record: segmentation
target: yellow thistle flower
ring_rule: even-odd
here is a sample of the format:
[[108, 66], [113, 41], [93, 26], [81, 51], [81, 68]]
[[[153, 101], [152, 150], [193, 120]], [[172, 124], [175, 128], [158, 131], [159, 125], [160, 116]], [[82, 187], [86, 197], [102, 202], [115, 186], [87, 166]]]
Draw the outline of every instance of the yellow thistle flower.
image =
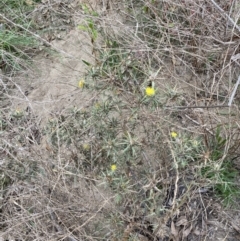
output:
[[86, 143], [85, 142], [82, 146], [85, 151], [89, 151], [90, 149], [90, 145]]
[[114, 171], [112, 172], [116, 171], [117, 167], [114, 163], [112, 166], [111, 164], [111, 171]]
[[155, 95], [155, 89], [152, 87], [148, 86], [145, 90], [145, 91], [146, 96], [150, 96], [148, 97], [153, 96]]
[[16, 109], [15, 113], [18, 115], [21, 114], [21, 110], [17, 109]]
[[78, 83], [78, 87], [81, 88], [83, 88], [85, 84], [85, 81], [84, 80], [80, 80]]
[[175, 132], [173, 131], [170, 133], [172, 138], [175, 138], [179, 135]]
[[19, 117], [23, 115], [23, 111], [19, 109], [16, 109], [14, 114], [12, 114]]

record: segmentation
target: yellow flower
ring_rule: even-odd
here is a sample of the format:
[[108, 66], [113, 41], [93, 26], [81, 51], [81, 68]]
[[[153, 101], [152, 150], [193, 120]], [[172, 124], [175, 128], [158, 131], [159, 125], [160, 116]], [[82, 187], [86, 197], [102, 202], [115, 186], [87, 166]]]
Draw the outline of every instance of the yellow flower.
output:
[[17, 116], [22, 116], [23, 115], [23, 111], [19, 110], [21, 109], [16, 109], [14, 115]]
[[113, 171], [114, 172], [117, 168], [118, 167], [114, 164], [112, 165], [111, 166], [111, 171]]
[[97, 109], [100, 109], [101, 105], [98, 101], [95, 105], [96, 110]]
[[18, 115], [22, 112], [18, 109], [16, 109], [15, 113]]
[[172, 138], [176, 138], [178, 134], [175, 132], [173, 131], [170, 133]]
[[85, 81], [84, 80], [80, 80], [78, 83], [78, 87], [81, 88], [83, 88], [85, 84]]
[[82, 146], [85, 151], [89, 151], [90, 149], [90, 148], [89, 144], [85, 143], [84, 142], [83, 146]]
[[145, 90], [145, 94], [148, 96], [154, 96], [155, 94], [155, 89], [152, 87], [148, 86]]

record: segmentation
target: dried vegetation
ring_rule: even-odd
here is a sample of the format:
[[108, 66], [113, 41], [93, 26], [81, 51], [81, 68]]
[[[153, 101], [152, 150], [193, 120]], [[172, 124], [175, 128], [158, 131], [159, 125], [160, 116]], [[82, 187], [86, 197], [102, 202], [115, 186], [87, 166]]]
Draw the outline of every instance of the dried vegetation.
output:
[[[22, 11], [22, 20], [14, 18], [14, 1], [4, 2], [2, 7], [13, 9], [10, 15], [6, 10], [0, 17], [4, 28], [0, 29], [0, 81], [1, 110], [0, 115], [0, 175], [1, 199], [0, 240], [63, 240], [67, 241], [86, 240], [148, 240], [152, 241], [205, 240], [239, 240], [240, 229], [239, 188], [240, 152], [239, 91], [237, 84], [239, 72], [240, 7], [238, 1], [205, 1], [201, 0], [169, 1], [155, 0], [143, 1], [125, 0], [118, 3], [114, 1], [32, 1], [20, 1], [27, 12]], [[90, 46], [94, 62], [82, 57], [78, 58], [68, 54], [79, 51], [79, 46]], [[44, 95], [43, 82], [37, 85], [41, 74], [48, 88], [60, 93], [65, 88], [64, 95], [53, 100], [51, 93]], [[71, 39], [72, 28], [84, 35], [89, 43], [82, 45], [80, 40], [65, 46]], [[9, 38], [9, 33], [24, 40], [24, 46]], [[84, 70], [77, 69], [74, 61], [82, 62]], [[43, 70], [40, 59], [48, 63]], [[54, 80], [52, 69], [57, 73]], [[75, 78], [73, 88], [71, 78]], [[27, 81], [29, 74], [32, 82]]]

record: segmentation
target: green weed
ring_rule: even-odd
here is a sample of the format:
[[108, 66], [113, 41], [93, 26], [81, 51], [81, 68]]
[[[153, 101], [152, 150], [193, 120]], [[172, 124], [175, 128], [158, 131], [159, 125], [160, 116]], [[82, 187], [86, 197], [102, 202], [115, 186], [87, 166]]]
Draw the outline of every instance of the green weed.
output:
[[87, 19], [86, 22], [87, 22], [86, 24], [82, 24], [78, 25], [78, 29], [84, 31], [88, 32], [90, 35], [92, 43], [94, 43], [96, 40], [98, 36], [98, 32], [94, 23], [92, 19]]
[[231, 156], [224, 154], [226, 145], [228, 140], [221, 136], [221, 128], [217, 126], [216, 132], [214, 138], [210, 142], [210, 151], [209, 157], [205, 166], [201, 168], [201, 173], [210, 183], [210, 185], [213, 184], [213, 188], [216, 193], [220, 198], [224, 200], [224, 205], [228, 205], [234, 202], [235, 198], [239, 196], [240, 192], [238, 187], [236, 183], [236, 180], [238, 173], [237, 169], [234, 166], [231, 160]]
[[203, 147], [201, 139], [197, 138], [194, 138], [185, 134], [180, 134], [175, 132], [171, 132], [172, 140], [172, 148], [173, 148], [176, 160], [180, 166], [181, 168], [185, 167], [189, 165], [193, 162], [197, 162], [201, 157], [203, 151]]
[[[207, 152], [209, 155], [205, 161], [205, 164], [201, 165], [201, 175], [213, 189], [216, 195], [223, 200], [225, 205], [231, 204], [234, 200], [240, 193], [236, 184], [236, 180], [238, 173], [231, 161], [231, 155], [224, 155], [225, 145], [227, 144], [227, 140], [221, 136], [221, 129], [219, 126], [216, 130], [215, 136], [210, 140], [209, 144], [209, 148]], [[192, 164], [199, 165], [199, 162], [202, 162], [203, 155], [206, 151], [203, 139], [198, 137], [199, 138], [193, 138], [186, 135], [181, 134], [174, 132], [171, 133], [172, 139], [172, 147], [174, 152], [175, 158], [178, 164], [178, 169], [186, 168]]]
[[32, 49], [32, 48], [37, 46], [37, 42], [34, 38], [17, 26], [20, 25], [27, 29], [31, 28], [31, 19], [26, 17], [26, 12], [31, 11], [34, 6], [34, 1], [30, 1], [28, 5], [26, 1], [21, 0], [17, 1], [12, 0], [8, 1], [4, 0], [0, 2], [0, 7], [5, 17], [11, 20], [15, 24], [11, 24], [4, 20], [1, 25], [0, 34], [0, 67], [7, 72], [11, 70], [19, 70], [27, 67], [30, 63], [29, 53]]
[[29, 62], [30, 62], [29, 58], [26, 52], [32, 48], [37, 45], [37, 41], [33, 38], [24, 34], [16, 32], [9, 30], [5, 30], [0, 32], [0, 62], [3, 68], [3, 69], [7, 70], [8, 69], [19, 70], [26, 66], [28, 61]]
[[89, 33], [91, 38], [92, 43], [94, 43], [97, 39], [98, 35], [98, 31], [96, 25], [93, 18], [98, 16], [98, 13], [90, 9], [91, 8], [86, 5], [88, 4], [81, 4], [82, 10], [83, 8], [84, 13], [87, 17], [86, 20], [86, 24], [79, 24], [78, 27], [79, 30], [85, 31]]

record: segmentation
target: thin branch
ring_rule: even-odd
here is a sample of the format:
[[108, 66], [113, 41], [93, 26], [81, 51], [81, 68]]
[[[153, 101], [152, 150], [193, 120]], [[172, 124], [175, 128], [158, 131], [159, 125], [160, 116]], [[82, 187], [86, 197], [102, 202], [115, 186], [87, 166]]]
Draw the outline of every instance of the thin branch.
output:
[[178, 163], [176, 159], [174, 151], [173, 151], [171, 142], [168, 139], [168, 143], [170, 147], [170, 149], [174, 163], [175, 167], [176, 173], [175, 183], [174, 194], [172, 202], [172, 210], [174, 213], [174, 209], [176, 205], [177, 194], [178, 190], [179, 172], [178, 167]]
[[228, 106], [231, 106], [232, 104], [232, 102], [236, 93], [238, 86], [240, 83], [240, 76], [239, 76], [234, 88], [234, 89], [231, 96], [229, 100]]
[[166, 106], [163, 108], [172, 109], [182, 109], [199, 108], [222, 108], [231, 107], [232, 103], [238, 87], [240, 83], [240, 76], [239, 76], [237, 81], [235, 85], [232, 93], [229, 99], [228, 105], [221, 105], [205, 106]]
[[[63, 235], [63, 231], [59, 224], [58, 225], [56, 214], [52, 211], [50, 211], [50, 216], [53, 222], [55, 229], [56, 227], [57, 232], [62, 233]], [[77, 239], [76, 239], [71, 236], [70, 236], [65, 237], [69, 240], [67, 241], [77, 241]]]
[[212, 106], [166, 106], [163, 108], [172, 109], [183, 109], [198, 108], [220, 108], [229, 107], [229, 105], [214, 105]]
[[211, 0], [211, 1], [216, 8], [227, 18], [234, 28], [235, 27], [240, 33], [240, 28], [236, 23], [235, 21], [234, 23], [234, 21], [221, 7], [213, 0]]

